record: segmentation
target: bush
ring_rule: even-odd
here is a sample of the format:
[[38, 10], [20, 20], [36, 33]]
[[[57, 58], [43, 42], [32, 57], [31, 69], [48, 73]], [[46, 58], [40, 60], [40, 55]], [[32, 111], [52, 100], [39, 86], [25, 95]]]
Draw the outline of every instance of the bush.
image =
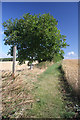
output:
[[55, 54], [53, 58], [53, 62], [57, 62], [63, 59], [64, 57], [59, 54]]
[[45, 62], [41, 62], [36, 65], [37, 67], [41, 69], [44, 68], [45, 68], [52, 64], [52, 62], [46, 61]]

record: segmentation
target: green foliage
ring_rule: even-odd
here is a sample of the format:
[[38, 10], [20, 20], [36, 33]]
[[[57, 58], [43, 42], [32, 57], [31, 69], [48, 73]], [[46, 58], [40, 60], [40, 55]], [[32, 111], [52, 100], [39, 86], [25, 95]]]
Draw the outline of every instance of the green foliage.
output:
[[4, 33], [6, 35], [5, 39], [4, 37], [5, 45], [10, 45], [11, 47], [9, 54], [13, 55], [12, 54], [12, 49], [15, 44], [17, 47], [18, 53], [17, 55], [20, 63], [21, 63], [26, 60], [33, 61], [38, 60], [39, 62], [46, 61], [50, 61], [52, 60], [54, 55], [57, 54], [59, 54], [63, 56], [62, 48], [66, 48], [66, 46], [68, 46], [66, 42], [66, 36], [60, 34], [60, 30], [57, 29], [58, 22], [57, 22], [55, 18], [48, 13], [49, 14], [36, 15], [32, 15], [28, 13], [26, 14], [24, 14], [22, 18], [13, 20], [11, 19], [10, 19], [3, 23], [3, 27], [5, 28]]
[[59, 54], [54, 54], [53, 59], [54, 62], [57, 62], [63, 59], [64, 59], [63, 55]]
[[35, 65], [39, 68], [41, 68], [39, 69], [45, 68], [51, 65], [52, 63], [48, 61], [44, 62], [42, 62]]
[[73, 111], [69, 112], [65, 112], [63, 115], [64, 118], [69, 119], [70, 117], [70, 119], [74, 117], [75, 117], [75, 112], [71, 112]]
[[[13, 61], [13, 58], [0, 58], [0, 61]], [[18, 58], [15, 59], [18, 61]]]
[[0, 61], [12, 61], [14, 59], [12, 58], [0, 58]]

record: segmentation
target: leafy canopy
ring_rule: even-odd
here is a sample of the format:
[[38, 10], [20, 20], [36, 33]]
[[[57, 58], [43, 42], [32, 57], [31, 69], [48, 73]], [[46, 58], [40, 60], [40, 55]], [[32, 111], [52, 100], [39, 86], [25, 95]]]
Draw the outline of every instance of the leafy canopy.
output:
[[9, 54], [13, 55], [12, 54], [13, 50], [13, 46], [16, 45], [17, 47], [18, 52], [17, 55], [19, 62], [21, 63], [26, 60], [29, 60], [31, 62], [37, 60], [40, 62], [43, 61], [50, 61], [55, 58], [53, 57], [56, 55], [61, 57], [62, 58], [63, 58], [64, 50], [63, 52], [62, 48], [67, 48], [65, 47], [69, 45], [66, 42], [66, 36], [60, 34], [60, 30], [58, 30], [57, 25], [58, 25], [58, 21], [51, 15], [49, 13], [40, 15], [32, 15], [28, 13], [26, 14], [24, 14], [22, 18], [18, 19], [10, 19], [3, 23], [4, 29], [4, 34], [6, 35], [5, 39], [4, 37], [5, 45], [9, 45], [11, 46]]

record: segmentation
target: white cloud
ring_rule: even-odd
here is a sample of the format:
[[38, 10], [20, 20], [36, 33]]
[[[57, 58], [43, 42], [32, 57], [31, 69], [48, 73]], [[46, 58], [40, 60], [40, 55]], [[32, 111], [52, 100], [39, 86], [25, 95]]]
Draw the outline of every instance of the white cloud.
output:
[[71, 52], [68, 52], [69, 57], [70, 55], [74, 55], [75, 54], [72, 50]]
[[64, 59], [78, 59], [78, 54], [77, 54], [73, 51], [69, 52], [64, 56]]

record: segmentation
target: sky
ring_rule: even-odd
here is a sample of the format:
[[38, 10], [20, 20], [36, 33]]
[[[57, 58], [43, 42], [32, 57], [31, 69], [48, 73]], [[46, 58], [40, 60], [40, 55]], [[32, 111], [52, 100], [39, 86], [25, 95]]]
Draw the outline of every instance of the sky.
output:
[[[42, 13], [40, 14], [49, 13], [55, 18], [56, 18], [57, 21], [58, 19], [58, 26], [57, 26], [59, 30], [60, 30], [62, 35], [66, 35], [66, 42], [71, 46], [68, 46], [68, 47], [64, 49], [65, 54], [64, 57], [66, 59], [77, 59], [78, 55], [78, 3], [76, 2], [2, 2], [2, 23], [7, 20], [11, 18], [16, 19], [14, 18], [19, 18], [23, 16], [23, 14], [28, 13], [33, 14], [31, 15]], [[2, 41], [1, 39], [2, 47], [2, 52], [0, 53], [0, 57], [11, 57], [7, 55], [7, 51], [8, 52], [10, 47], [5, 45], [4, 44], [3, 37], [4, 39], [4, 29], [2, 26], [2, 33], [1, 31], [2, 37]]]

